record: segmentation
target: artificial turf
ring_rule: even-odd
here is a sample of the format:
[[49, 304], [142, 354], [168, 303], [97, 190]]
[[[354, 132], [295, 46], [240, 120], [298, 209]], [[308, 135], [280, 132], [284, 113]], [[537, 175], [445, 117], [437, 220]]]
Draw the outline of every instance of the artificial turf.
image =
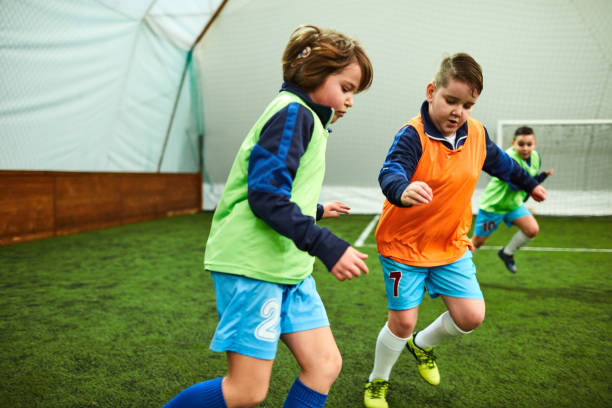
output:
[[[0, 298], [1, 368], [0, 407], [159, 407], [188, 385], [226, 374], [225, 356], [207, 349], [217, 322], [214, 291], [209, 273], [203, 270], [203, 255], [212, 213], [204, 212], [0, 247]], [[480, 250], [473, 256], [488, 309], [485, 321], [474, 333], [436, 347], [442, 382], [434, 388], [419, 378], [412, 357], [404, 352], [393, 370], [388, 400], [391, 407], [612, 407], [612, 297], [612, 253], [520, 251], [516, 256], [519, 274], [508, 274], [493, 250]], [[362, 407], [363, 385], [372, 367], [375, 339], [386, 318], [386, 298], [372, 235], [361, 250], [369, 255], [370, 274], [351, 281], [337, 282], [318, 260], [313, 273], [343, 357], [343, 371], [329, 393], [327, 407]], [[538, 217], [542, 232], [529, 247], [612, 248], [612, 218]], [[269, 394], [262, 407], [280, 407], [299, 369], [285, 345], [281, 345], [275, 362]], [[320, 222], [350, 242], [354, 242], [373, 216], [353, 215]], [[441, 300], [426, 298], [421, 306], [417, 330], [424, 327], [445, 309]], [[515, 230], [502, 227], [486, 244], [492, 246], [505, 244]]]

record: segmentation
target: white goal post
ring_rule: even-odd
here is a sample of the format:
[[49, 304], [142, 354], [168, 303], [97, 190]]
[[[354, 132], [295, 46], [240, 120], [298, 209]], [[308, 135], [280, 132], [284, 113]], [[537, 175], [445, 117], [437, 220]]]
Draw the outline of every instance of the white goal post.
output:
[[[542, 158], [541, 172], [553, 168], [555, 173], [542, 184], [548, 191], [547, 200], [539, 204], [530, 198], [525, 205], [536, 213], [550, 215], [577, 215], [581, 216], [612, 215], [612, 119], [565, 120], [499, 120], [497, 126], [496, 143], [504, 150], [510, 147], [515, 130], [522, 126], [531, 127], [536, 135], [537, 149]], [[479, 183], [479, 187], [484, 188], [486, 178]]]
[[612, 125], [612, 119], [587, 119], [585, 120], [579, 119], [573, 120], [498, 120], [496, 138], [496, 142], [502, 149], [504, 145], [503, 135], [504, 137], [503, 128], [505, 126], [514, 126], [516, 129], [520, 126], [543, 125]]

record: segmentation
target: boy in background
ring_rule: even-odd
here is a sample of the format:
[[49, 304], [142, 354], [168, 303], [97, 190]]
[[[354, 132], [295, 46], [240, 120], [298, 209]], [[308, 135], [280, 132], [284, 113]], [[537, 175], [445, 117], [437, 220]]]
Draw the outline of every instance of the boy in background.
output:
[[[525, 207], [524, 203], [529, 197], [527, 193], [512, 183], [503, 181], [496, 177], [492, 177], [480, 199], [479, 210], [476, 219], [472, 241], [475, 249], [480, 248], [494, 231], [500, 226], [502, 221], [509, 227], [516, 225], [519, 229], [507, 244], [499, 250], [498, 255], [510, 273], [516, 273], [517, 269], [513, 255], [518, 249], [531, 241], [539, 233], [539, 226], [536, 220], [529, 210]], [[553, 168], [544, 172], [540, 172], [541, 164], [541, 157], [535, 149], [536, 145], [536, 138], [532, 128], [524, 126], [516, 129], [511, 147], [505, 151], [518, 164], [540, 183], [553, 173]]]

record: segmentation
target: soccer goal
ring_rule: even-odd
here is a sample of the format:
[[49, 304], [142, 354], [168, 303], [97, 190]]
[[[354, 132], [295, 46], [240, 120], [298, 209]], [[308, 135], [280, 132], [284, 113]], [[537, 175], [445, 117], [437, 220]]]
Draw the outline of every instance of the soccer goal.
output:
[[[553, 168], [555, 173], [542, 184], [548, 191], [547, 201], [536, 203], [531, 199], [527, 201], [527, 207], [539, 214], [554, 215], [612, 215], [612, 119], [597, 119], [595, 120], [499, 120], [497, 126], [496, 143], [504, 150], [510, 147], [515, 130], [522, 125], [532, 127], [536, 136], [537, 145], [536, 149], [542, 157], [542, 172]], [[477, 191], [481, 192], [489, 178], [482, 176]]]

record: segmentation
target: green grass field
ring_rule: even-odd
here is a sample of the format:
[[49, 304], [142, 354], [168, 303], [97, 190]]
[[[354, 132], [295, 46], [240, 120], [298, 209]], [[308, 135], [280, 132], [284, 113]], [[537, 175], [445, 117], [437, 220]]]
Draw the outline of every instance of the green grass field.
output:
[[[160, 407], [182, 389], [194, 383], [225, 374], [225, 356], [207, 349], [217, 322], [214, 291], [209, 274], [202, 269], [204, 247], [212, 214], [207, 212], [0, 247], [1, 363], [0, 407]], [[479, 278], [487, 303], [487, 315], [482, 326], [470, 335], [440, 345], [436, 350], [442, 381], [439, 387], [429, 386], [418, 375], [412, 357], [404, 352], [391, 374], [392, 387], [388, 399], [391, 407], [612, 407], [612, 253], [522, 251], [516, 255], [519, 274], [508, 274], [493, 250], [483, 249], [474, 254]], [[386, 299], [372, 235], [362, 250], [369, 254], [370, 274], [352, 281], [337, 282], [317, 260], [314, 274], [344, 360], [343, 371], [330, 392], [327, 407], [361, 407], [363, 384], [371, 369], [376, 336], [386, 319]], [[612, 248], [612, 218], [539, 218], [542, 232], [529, 247], [580, 248]], [[269, 395], [262, 407], [281, 407], [285, 396], [299, 370], [287, 348], [281, 344], [274, 368]], [[321, 222], [349, 242], [354, 242], [373, 217], [357, 214]], [[421, 304], [418, 328], [424, 327], [445, 309], [441, 300], [428, 298]], [[492, 246], [504, 244], [515, 230], [502, 227], [486, 244]]]

